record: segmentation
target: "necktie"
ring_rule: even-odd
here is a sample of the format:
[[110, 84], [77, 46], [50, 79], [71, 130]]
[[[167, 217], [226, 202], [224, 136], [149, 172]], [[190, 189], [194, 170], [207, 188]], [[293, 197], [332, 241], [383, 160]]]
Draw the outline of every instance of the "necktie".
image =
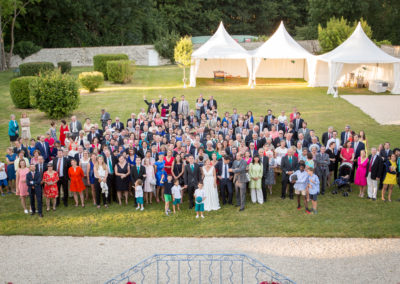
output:
[[160, 144], [158, 143], [157, 142], [158, 152], [160, 152]]
[[194, 166], [195, 165], [191, 164], [191, 170], [194, 171]]
[[140, 166], [137, 166], [137, 169], [139, 175], [140, 170]]
[[370, 161], [369, 172], [371, 172], [371, 169], [374, 162], [376, 156], [373, 156], [371, 163]]
[[44, 151], [45, 157], [47, 155], [46, 146], [45, 148], [45, 144], [43, 141], [42, 144]]
[[290, 155], [289, 160], [290, 164], [292, 164], [292, 157]]
[[255, 150], [257, 150], [257, 142], [258, 141], [254, 140]]
[[110, 174], [113, 174], [113, 172], [111, 159], [109, 156], [108, 161], [108, 162]]

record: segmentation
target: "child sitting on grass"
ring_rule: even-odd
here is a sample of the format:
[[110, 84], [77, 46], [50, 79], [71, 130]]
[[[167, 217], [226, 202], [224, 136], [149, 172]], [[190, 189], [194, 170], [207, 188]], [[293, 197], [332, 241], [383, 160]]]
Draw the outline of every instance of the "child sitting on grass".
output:
[[309, 176], [308, 178], [307, 193], [308, 197], [307, 198], [309, 202], [310, 198], [312, 200], [313, 212], [315, 214], [317, 214], [317, 195], [319, 194], [320, 190], [320, 182], [318, 176], [314, 174], [314, 168], [308, 168], [307, 171]]
[[143, 193], [143, 181], [140, 179], [138, 179], [135, 183], [135, 193], [136, 201], [138, 205], [136, 209], [136, 210], [140, 210], [139, 209], [142, 211], [144, 210]]
[[195, 200], [195, 204], [196, 218], [199, 218], [199, 212], [201, 216], [201, 218], [204, 218], [203, 211], [204, 213], [204, 200], [206, 199], [205, 195], [205, 191], [203, 189], [203, 184], [201, 181], [198, 185], [198, 189], [196, 189], [194, 194]]
[[5, 169], [5, 164], [2, 162], [0, 162], [0, 192], [3, 197], [5, 195], [3, 191], [3, 187], [7, 188], [7, 192], [9, 195], [10, 191], [10, 190], [8, 186], [7, 175]]
[[295, 194], [297, 195], [297, 199], [298, 203], [297, 209], [300, 210], [301, 208], [301, 196], [303, 196], [304, 200], [304, 204], [306, 213], [309, 214], [311, 213], [308, 208], [308, 204], [306, 194], [306, 188], [308, 183], [308, 179], [309, 175], [308, 174], [305, 170], [305, 162], [300, 160], [299, 165], [299, 170], [295, 171], [289, 178], [290, 182], [294, 183]]
[[174, 184], [173, 184], [171, 175], [169, 175], [167, 176], [167, 180], [164, 184], [164, 191], [165, 209], [165, 213], [168, 217], [170, 211], [169, 206], [169, 204], [172, 200], [172, 188]]
[[178, 207], [176, 208], [180, 211], [180, 205], [182, 196], [181, 195], [181, 187], [179, 184], [179, 179], [175, 179], [174, 182], [174, 187], [173, 185], [171, 192], [172, 190], [173, 206], [173, 212], [175, 215], [176, 209], [175, 211], [176, 207], [175, 209], [176, 205]]

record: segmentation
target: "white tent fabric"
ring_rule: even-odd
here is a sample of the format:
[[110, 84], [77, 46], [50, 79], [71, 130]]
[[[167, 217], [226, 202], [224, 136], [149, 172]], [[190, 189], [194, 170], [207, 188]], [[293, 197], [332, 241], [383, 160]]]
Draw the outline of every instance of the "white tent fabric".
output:
[[251, 78], [252, 70], [252, 64], [251, 55], [238, 43], [228, 34], [224, 27], [222, 22], [221, 22], [215, 34], [205, 43], [195, 51], [192, 54], [192, 63], [190, 75], [190, 87], [196, 87], [196, 77], [200, 77], [213, 78], [213, 71], [223, 71], [233, 76], [247, 77]]
[[[362, 66], [373, 71], [373, 75], [369, 75], [370, 78], [388, 80], [392, 88], [392, 94], [400, 94], [400, 67], [396, 67], [400, 63], [400, 59], [393, 57], [386, 53], [374, 44], [368, 37], [363, 30], [360, 23], [359, 23], [351, 36], [339, 46], [333, 50], [325, 54], [318, 56], [315, 64], [316, 76], [315, 86], [324, 86], [328, 85], [328, 94], [334, 94], [334, 87], [338, 87], [338, 80], [352, 70], [356, 70]], [[327, 83], [326, 69], [328, 69], [329, 75], [329, 79]]]
[[[253, 83], [255, 84], [256, 77], [291, 78], [307, 78], [308, 76], [309, 81], [314, 81], [313, 75], [315, 74], [314, 70], [315, 64], [310, 64], [315, 56], [310, 53], [300, 45], [290, 36], [282, 21], [275, 33], [262, 45], [252, 53], [253, 59]], [[307, 62], [307, 68], [305, 65]]]

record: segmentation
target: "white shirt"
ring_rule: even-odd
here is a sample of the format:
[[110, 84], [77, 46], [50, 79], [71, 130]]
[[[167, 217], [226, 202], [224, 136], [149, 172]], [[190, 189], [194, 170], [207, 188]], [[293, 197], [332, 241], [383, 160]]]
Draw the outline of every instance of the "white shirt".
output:
[[135, 196], [136, 198], [143, 197], [143, 190], [142, 186], [139, 186], [139, 185], [135, 187]]
[[294, 188], [299, 191], [303, 191], [306, 189], [308, 180], [308, 173], [304, 170], [302, 173], [300, 170], [296, 170], [290, 177], [290, 181], [292, 181], [292, 176], [296, 175], [297, 176], [297, 180], [294, 185]]
[[177, 185], [174, 185], [171, 190], [172, 194], [175, 199], [181, 199], [182, 195], [181, 197], [181, 186], [179, 185], [175, 186]]
[[4, 168], [0, 171], [0, 180], [2, 180], [7, 179], [7, 175], [5, 169], [5, 164], [1, 162], [0, 163], [0, 168]]
[[[204, 200], [205, 195], [205, 191], [202, 189], [196, 189], [194, 195], [196, 198], [199, 197], [203, 198], [201, 199]], [[203, 202], [204, 201], [200, 202], [203, 203]]]

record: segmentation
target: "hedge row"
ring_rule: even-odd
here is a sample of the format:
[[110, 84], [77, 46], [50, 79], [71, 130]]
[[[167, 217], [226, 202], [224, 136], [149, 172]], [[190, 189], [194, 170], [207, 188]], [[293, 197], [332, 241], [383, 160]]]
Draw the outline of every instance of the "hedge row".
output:
[[93, 57], [93, 61], [94, 71], [102, 72], [104, 75], [104, 79], [108, 81], [107, 66], [107, 61], [123, 60], [127, 60], [129, 59], [127, 55], [125, 54], [98, 54]]
[[13, 79], [10, 83], [10, 94], [13, 102], [16, 107], [24, 109], [29, 108], [32, 106], [30, 102], [30, 83], [38, 77], [32, 76], [27, 76], [25, 77], [21, 77]]
[[135, 69], [135, 61], [125, 60], [117, 60], [115, 61], [108, 61], [107, 64], [107, 71], [108, 79], [113, 82], [116, 83], [127, 83], [131, 81], [132, 80]]
[[50, 71], [54, 70], [54, 66], [53, 63], [49, 62], [32, 62], [28, 63], [23, 63], [19, 65], [20, 73], [21, 76], [36, 76], [43, 72]]

